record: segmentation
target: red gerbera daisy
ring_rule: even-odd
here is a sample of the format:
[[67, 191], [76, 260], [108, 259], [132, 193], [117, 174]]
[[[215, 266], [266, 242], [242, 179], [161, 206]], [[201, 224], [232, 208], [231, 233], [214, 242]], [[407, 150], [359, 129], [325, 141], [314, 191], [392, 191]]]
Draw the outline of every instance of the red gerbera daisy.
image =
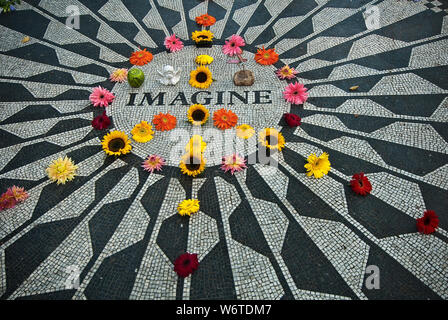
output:
[[212, 16], [207, 14], [203, 14], [203, 15], [196, 17], [195, 19], [197, 23], [198, 24], [204, 26], [212, 26], [216, 21], [215, 17]]
[[106, 114], [106, 111], [103, 111], [102, 115], [100, 115], [96, 117], [92, 120], [92, 126], [96, 129], [100, 130], [108, 128], [111, 122], [109, 118]]
[[284, 116], [285, 120], [287, 123], [289, 127], [296, 127], [300, 125], [301, 125], [301, 117], [298, 116], [298, 115], [291, 113], [285, 113]]
[[421, 218], [419, 218], [415, 221], [417, 221], [417, 228], [420, 233], [426, 234], [430, 234], [436, 231], [437, 227], [438, 229], [439, 221], [438, 217], [436, 214], [433, 210], [428, 210], [424, 212], [424, 216]]
[[179, 276], [184, 278], [190, 275], [191, 274], [198, 268], [199, 264], [197, 256], [197, 254], [191, 254], [187, 252], [187, 253], [183, 254], [178, 257], [174, 263], [174, 270]]
[[168, 113], [164, 114], [160, 112], [159, 114], [154, 116], [152, 122], [155, 126], [157, 131], [158, 130], [163, 131], [168, 131], [173, 129], [176, 127], [177, 121], [176, 117]]
[[265, 49], [263, 45], [262, 49], [257, 49], [257, 52], [254, 57], [255, 61], [260, 64], [265, 65], [271, 65], [277, 62], [279, 58], [279, 56], [275, 51], [275, 49]]
[[149, 52], [145, 49], [136, 51], [132, 53], [130, 58], [129, 60], [131, 64], [136, 65], [142, 66], [146, 64], [152, 60], [153, 59], [153, 55]]
[[223, 108], [220, 109], [214, 112], [213, 116], [214, 124], [215, 126], [222, 130], [228, 129], [235, 126], [236, 125], [238, 120], [238, 116], [230, 110], [227, 110]]
[[372, 189], [371, 183], [370, 182], [363, 172], [359, 173], [352, 176], [352, 180], [350, 182], [351, 187], [354, 192], [360, 195], [364, 196], [370, 193]]

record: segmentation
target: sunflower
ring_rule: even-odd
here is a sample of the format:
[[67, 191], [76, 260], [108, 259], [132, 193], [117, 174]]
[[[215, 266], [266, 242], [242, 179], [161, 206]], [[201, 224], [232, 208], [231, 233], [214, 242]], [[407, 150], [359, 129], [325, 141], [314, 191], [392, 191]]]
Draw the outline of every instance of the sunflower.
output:
[[202, 136], [198, 135], [193, 135], [189, 142], [185, 147], [186, 152], [191, 154], [200, 156], [200, 154], [204, 152], [206, 148], [207, 145], [203, 140]]
[[248, 139], [252, 137], [255, 133], [255, 131], [252, 126], [251, 126], [247, 124], [244, 124], [237, 126], [236, 135], [240, 138], [244, 139]]
[[201, 31], [194, 31], [192, 34], [192, 40], [197, 44], [204, 41], [206, 42], [210, 42], [213, 40], [214, 36], [214, 35], [211, 31], [207, 30], [203, 30]]
[[200, 55], [196, 57], [195, 62], [200, 65], [206, 65], [211, 64], [214, 60], [214, 58], [208, 55]]
[[180, 168], [183, 174], [186, 174], [190, 176], [194, 177], [202, 173], [205, 169], [206, 160], [205, 159], [202, 155], [200, 156], [187, 153], [181, 159], [180, 164]]
[[308, 163], [303, 166], [307, 169], [307, 176], [312, 176], [313, 174], [315, 178], [321, 178], [325, 175], [330, 171], [331, 167], [330, 161], [328, 159], [329, 156], [328, 153], [324, 152], [318, 158], [315, 154], [311, 154], [307, 159]]
[[266, 50], [263, 45], [262, 49], [257, 49], [257, 52], [254, 57], [255, 61], [260, 64], [265, 65], [271, 65], [277, 62], [279, 58], [279, 56], [275, 51], [275, 49], [268, 49]]
[[102, 144], [103, 149], [107, 155], [114, 155], [118, 156], [124, 154], [126, 154], [130, 152], [132, 148], [131, 146], [131, 142], [127, 135], [122, 131], [112, 131], [103, 137]]
[[190, 78], [189, 82], [191, 86], [201, 89], [205, 89], [209, 87], [212, 83], [213, 79], [212, 78], [212, 74], [208, 67], [204, 66], [201, 65], [194, 70], [190, 72]]
[[165, 114], [160, 112], [159, 114], [154, 116], [152, 122], [155, 126], [156, 130], [163, 131], [168, 131], [173, 129], [176, 127], [177, 121], [176, 117], [168, 113]]
[[276, 149], [279, 151], [283, 150], [282, 149], [285, 145], [285, 140], [282, 134], [277, 130], [273, 128], [266, 128], [259, 132], [259, 141], [262, 145], [268, 149]]
[[144, 50], [134, 51], [129, 59], [130, 63], [134, 65], [138, 65], [141, 66], [146, 64], [152, 60], [153, 59], [153, 55], [145, 49]]
[[190, 107], [187, 113], [188, 119], [193, 125], [202, 125], [208, 120], [209, 116], [209, 110], [202, 105], [200, 104], [195, 104], [191, 106]]
[[218, 128], [223, 130], [228, 129], [235, 126], [238, 120], [238, 116], [230, 110], [227, 110], [223, 108], [214, 112], [213, 116], [214, 124]]
[[135, 125], [131, 132], [132, 136], [133, 139], [138, 142], [144, 143], [150, 141], [153, 137], [154, 131], [152, 130], [152, 126], [145, 121], [141, 121], [139, 124]]
[[177, 210], [178, 210], [179, 215], [183, 216], [187, 215], [189, 216], [193, 213], [194, 213], [198, 212], [200, 208], [199, 204], [199, 200], [195, 199], [186, 199], [188, 200], [183, 200], [178, 206]]
[[46, 171], [50, 180], [57, 182], [57, 184], [64, 184], [68, 181], [73, 180], [76, 174], [76, 171], [78, 168], [71, 159], [66, 156], [64, 159], [60, 157], [52, 162]]

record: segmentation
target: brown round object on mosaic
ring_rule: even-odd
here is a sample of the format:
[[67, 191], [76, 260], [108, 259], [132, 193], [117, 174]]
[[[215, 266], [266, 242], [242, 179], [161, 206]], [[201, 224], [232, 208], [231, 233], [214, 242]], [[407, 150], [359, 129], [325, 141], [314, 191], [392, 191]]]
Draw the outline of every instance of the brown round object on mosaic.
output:
[[238, 86], [250, 86], [254, 84], [255, 80], [255, 78], [253, 72], [249, 70], [240, 70], [234, 74], [233, 80], [235, 85]]

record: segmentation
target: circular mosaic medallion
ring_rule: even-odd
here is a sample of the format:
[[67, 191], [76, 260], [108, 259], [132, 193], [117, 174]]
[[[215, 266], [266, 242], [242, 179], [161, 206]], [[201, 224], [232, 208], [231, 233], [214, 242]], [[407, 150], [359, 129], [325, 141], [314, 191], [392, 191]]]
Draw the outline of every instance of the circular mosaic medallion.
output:
[[[214, 146], [215, 151], [221, 148], [224, 152], [216, 152], [208, 157], [207, 166], [219, 164], [224, 153], [228, 153], [232, 146], [242, 155], [247, 155], [252, 149], [240, 139], [235, 137], [236, 127], [224, 131], [217, 128], [213, 125], [213, 112], [222, 108], [230, 110], [239, 116], [237, 125], [248, 124], [254, 128], [256, 132], [268, 127], [277, 127], [284, 113], [290, 111], [290, 104], [283, 99], [282, 92], [287, 83], [278, 79], [274, 72], [277, 69], [273, 66], [263, 66], [256, 63], [253, 58], [253, 53], [246, 51], [242, 55], [249, 60], [243, 66], [255, 74], [255, 83], [251, 86], [236, 86], [233, 82], [233, 74], [242, 69], [240, 65], [226, 63], [230, 59], [221, 52], [222, 45], [215, 45], [211, 48], [197, 48], [193, 46], [185, 47], [181, 52], [173, 53], [162, 52], [154, 55], [154, 59], [148, 64], [141, 67], [146, 77], [143, 85], [139, 88], [132, 88], [126, 83], [117, 83], [112, 90], [117, 97], [107, 112], [113, 117], [116, 130], [122, 130], [129, 134], [134, 126], [144, 120], [150, 124], [155, 114], [168, 112], [177, 118], [177, 124], [176, 129], [169, 131], [155, 131], [153, 139], [147, 143], [138, 143], [133, 140], [133, 153], [143, 158], [150, 154], [158, 154], [166, 158], [168, 164], [175, 165], [179, 164], [179, 157], [189, 138], [194, 134], [204, 135], [204, 141], [210, 143], [214, 142], [220, 144]], [[198, 66], [195, 62], [195, 58], [203, 53], [213, 57], [214, 61], [208, 66], [212, 73], [214, 81], [208, 89], [196, 89], [189, 84], [190, 72]], [[209, 110], [210, 116], [207, 122], [200, 127], [195, 127], [188, 121], [187, 114], [189, 107], [194, 104], [202, 104]], [[181, 68], [180, 81], [175, 85], [166, 86], [159, 82], [159, 74], [165, 65], [171, 65], [176, 69]]]

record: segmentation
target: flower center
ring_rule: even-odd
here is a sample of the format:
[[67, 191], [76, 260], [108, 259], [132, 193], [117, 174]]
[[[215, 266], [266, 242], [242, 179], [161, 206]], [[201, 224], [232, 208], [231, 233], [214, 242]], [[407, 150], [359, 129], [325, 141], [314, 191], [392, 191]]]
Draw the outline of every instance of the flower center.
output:
[[363, 188], [364, 187], [363, 182], [364, 181], [360, 180], [358, 181], [361, 188]]
[[427, 216], [424, 220], [424, 225], [429, 225], [431, 221], [432, 220], [428, 217]]
[[264, 53], [263, 56], [265, 59], [269, 59], [270, 58], [270, 54], [268, 53]]
[[57, 168], [58, 173], [62, 173], [63, 172], [66, 170], [66, 166], [63, 164], [59, 164], [58, 163]]
[[222, 118], [223, 121], [227, 121], [228, 119], [226, 115], [223, 115]]
[[108, 146], [109, 150], [114, 151], [112, 152], [117, 152], [121, 149], [125, 147], [125, 143], [123, 139], [121, 138], [116, 138], [109, 141]]
[[100, 96], [100, 99], [103, 99], [104, 97], [104, 95], [102, 93]]
[[169, 122], [167, 121], [169, 120], [165, 117], [161, 119], [163, 120], [162, 121], [165, 123]]
[[204, 35], [199, 35], [198, 38], [203, 39], [207, 39], [208, 37]]
[[208, 78], [206, 73], [204, 72], [199, 72], [196, 76], [196, 81], [200, 83], [203, 83], [207, 81], [207, 77]]
[[185, 259], [183, 263], [184, 268], [185, 267], [189, 265], [190, 263], [190, 259]]
[[192, 116], [193, 120], [196, 121], [202, 121], [204, 119], [205, 115], [205, 114], [202, 110], [198, 109], [198, 110], [193, 111]]
[[139, 131], [139, 133], [143, 135], [147, 133], [146, 129], [144, 128], [140, 128]]
[[195, 171], [199, 169], [200, 167], [200, 160], [194, 157], [190, 157], [189, 161], [190, 162], [186, 164], [187, 169], [190, 171]]

